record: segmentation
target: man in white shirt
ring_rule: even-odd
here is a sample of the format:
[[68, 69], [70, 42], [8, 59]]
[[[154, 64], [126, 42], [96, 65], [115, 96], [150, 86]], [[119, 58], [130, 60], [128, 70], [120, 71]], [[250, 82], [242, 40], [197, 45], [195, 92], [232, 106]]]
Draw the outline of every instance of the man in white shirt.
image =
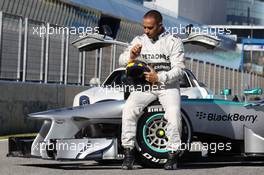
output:
[[145, 14], [143, 20], [144, 34], [140, 36], [136, 36], [132, 41], [130, 46], [120, 55], [119, 62], [120, 66], [125, 66], [130, 63], [134, 62], [138, 60], [142, 61], [149, 65], [151, 65], [153, 69], [149, 72], [145, 72], [145, 78], [151, 85], [162, 85], [163, 89], [144, 91], [133, 91], [128, 98], [123, 109], [122, 122], [122, 145], [125, 150], [125, 158], [122, 167], [124, 169], [133, 169], [134, 158], [133, 151], [132, 151], [135, 145], [135, 141], [137, 124], [137, 120], [141, 115], [145, 107], [151, 102], [158, 98], [165, 111], [164, 117], [168, 120], [166, 135], [168, 138], [167, 150], [169, 151], [168, 156], [168, 160], [164, 167], [166, 169], [177, 169], [177, 156], [181, 141], [180, 137], [181, 135], [181, 129], [180, 94], [179, 80], [183, 74], [183, 69], [185, 68], [184, 61], [184, 53], [182, 41], [178, 38], [165, 31], [162, 22], [162, 16], [157, 10], [151, 10]]

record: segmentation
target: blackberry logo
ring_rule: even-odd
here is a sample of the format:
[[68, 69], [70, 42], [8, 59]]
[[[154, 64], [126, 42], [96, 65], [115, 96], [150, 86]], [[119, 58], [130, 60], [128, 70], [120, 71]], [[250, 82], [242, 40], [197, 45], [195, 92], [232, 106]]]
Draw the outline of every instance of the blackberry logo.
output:
[[206, 118], [207, 114], [202, 112], [197, 112], [196, 115], [196, 117], [200, 118], [198, 119]]
[[209, 121], [241, 121], [250, 122], [254, 123], [256, 120], [258, 116], [256, 115], [241, 115], [237, 113], [231, 114], [232, 113], [226, 114], [221, 114], [211, 113], [197, 112], [196, 115], [197, 118], [200, 119], [205, 119]]

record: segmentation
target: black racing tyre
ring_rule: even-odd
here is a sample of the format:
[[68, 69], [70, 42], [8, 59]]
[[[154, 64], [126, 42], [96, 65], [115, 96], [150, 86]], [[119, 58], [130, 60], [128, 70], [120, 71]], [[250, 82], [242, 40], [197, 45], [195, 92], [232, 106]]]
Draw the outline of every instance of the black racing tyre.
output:
[[[164, 118], [164, 111], [160, 112], [148, 112], [151, 106], [150, 106], [145, 109], [144, 114], [139, 118], [137, 126], [136, 149], [136, 154], [137, 162], [144, 167], [155, 168], [160, 168], [166, 163], [167, 159], [167, 151], [165, 148], [168, 140], [166, 136], [165, 129], [167, 122]], [[182, 144], [180, 153], [177, 155], [182, 156], [185, 151], [187, 151], [187, 146], [191, 144], [192, 134], [192, 127], [187, 115], [186, 115], [184, 111], [181, 111], [182, 121], [182, 131], [181, 140]], [[155, 104], [154, 110], [151, 111], [160, 111], [159, 109], [162, 109], [161, 106], [156, 106]], [[157, 110], [155, 108], [160, 108]]]

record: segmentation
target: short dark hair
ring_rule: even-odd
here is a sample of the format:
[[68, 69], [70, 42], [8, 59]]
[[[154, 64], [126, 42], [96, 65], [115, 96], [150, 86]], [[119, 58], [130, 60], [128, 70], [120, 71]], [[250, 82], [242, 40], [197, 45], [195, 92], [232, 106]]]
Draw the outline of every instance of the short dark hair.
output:
[[146, 14], [145, 12], [144, 18], [152, 17], [153, 18], [158, 22], [156, 23], [162, 23], [163, 18], [160, 12], [156, 10], [152, 10], [148, 11]]

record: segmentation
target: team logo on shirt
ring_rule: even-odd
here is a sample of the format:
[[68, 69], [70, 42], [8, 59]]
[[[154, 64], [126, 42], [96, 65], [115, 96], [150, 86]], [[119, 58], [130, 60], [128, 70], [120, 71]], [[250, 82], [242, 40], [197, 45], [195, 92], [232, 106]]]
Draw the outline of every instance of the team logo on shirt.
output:
[[142, 58], [147, 60], [150, 59], [162, 59], [169, 60], [170, 57], [168, 55], [162, 54], [141, 54]]
[[171, 70], [171, 63], [152, 63], [151, 65], [156, 72], [163, 71], [167, 71]]

